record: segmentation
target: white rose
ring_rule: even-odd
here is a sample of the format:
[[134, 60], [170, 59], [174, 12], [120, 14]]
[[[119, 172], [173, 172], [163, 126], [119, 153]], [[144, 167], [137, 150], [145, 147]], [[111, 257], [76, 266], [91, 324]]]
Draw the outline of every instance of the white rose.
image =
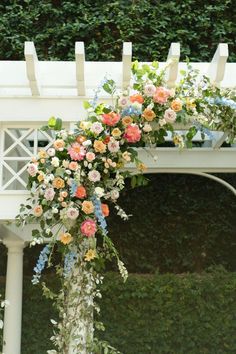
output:
[[104, 196], [104, 189], [100, 187], [96, 187], [95, 190], [95, 194], [100, 198]]
[[59, 163], [60, 163], [59, 159], [57, 157], [53, 157], [51, 161], [51, 164], [55, 167], [59, 167]]

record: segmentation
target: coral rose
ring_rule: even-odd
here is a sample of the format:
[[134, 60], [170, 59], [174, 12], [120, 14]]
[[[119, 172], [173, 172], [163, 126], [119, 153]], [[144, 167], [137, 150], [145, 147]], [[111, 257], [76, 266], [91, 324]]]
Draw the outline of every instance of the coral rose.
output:
[[110, 216], [109, 215], [109, 208], [107, 204], [103, 203], [101, 205], [102, 212], [104, 217]]
[[132, 124], [126, 127], [124, 136], [123, 136], [129, 143], [133, 143], [138, 142], [141, 138], [141, 131], [137, 125], [136, 124]]
[[103, 142], [99, 140], [95, 140], [93, 145], [96, 152], [103, 153], [106, 151], [106, 146]]
[[105, 124], [109, 126], [113, 126], [117, 124], [120, 119], [120, 115], [114, 112], [109, 112], [111, 113], [103, 114], [102, 117], [102, 122]]
[[175, 111], [176, 112], [178, 112], [182, 110], [182, 103], [180, 99], [176, 99], [172, 101], [171, 105], [171, 109]]
[[82, 210], [85, 214], [89, 214], [93, 213], [94, 209], [94, 206], [92, 202], [90, 201], [83, 201], [82, 206]]
[[53, 180], [53, 184], [52, 182], [54, 188], [59, 189], [60, 189], [65, 187], [65, 183], [63, 179], [59, 177], [57, 177]]
[[156, 116], [155, 112], [152, 110], [147, 108], [143, 111], [142, 118], [143, 116], [145, 120], [148, 121], [153, 121], [153, 120]]
[[90, 237], [94, 236], [97, 230], [96, 222], [92, 219], [88, 219], [84, 221], [81, 225], [80, 230], [81, 228], [81, 233], [86, 236], [89, 237]]
[[145, 101], [144, 100], [142, 96], [143, 95], [137, 94], [133, 94], [135, 95], [130, 96], [130, 98], [129, 98], [132, 103], [137, 102], [141, 104]]
[[81, 186], [78, 186], [76, 191], [75, 196], [80, 199], [82, 199], [86, 197], [87, 196], [86, 189], [85, 190], [84, 186], [80, 185]]

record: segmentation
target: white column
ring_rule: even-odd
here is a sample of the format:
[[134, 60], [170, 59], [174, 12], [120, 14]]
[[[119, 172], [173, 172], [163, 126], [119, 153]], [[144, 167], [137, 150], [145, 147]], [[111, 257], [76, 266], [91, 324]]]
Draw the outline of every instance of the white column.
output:
[[22, 309], [22, 300], [23, 278], [23, 254], [24, 242], [20, 241], [5, 240], [4, 243], [8, 249], [7, 271], [6, 278], [6, 286], [5, 299], [9, 301], [9, 306], [6, 307], [4, 317], [3, 348], [3, 354], [21, 354], [21, 343]]

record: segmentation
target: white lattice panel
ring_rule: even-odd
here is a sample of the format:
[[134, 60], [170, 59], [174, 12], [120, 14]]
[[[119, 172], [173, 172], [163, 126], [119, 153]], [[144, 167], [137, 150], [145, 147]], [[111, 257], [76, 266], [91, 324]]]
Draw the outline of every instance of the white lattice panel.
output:
[[47, 148], [52, 144], [53, 137], [46, 132], [39, 131], [40, 126], [18, 125], [6, 125], [2, 124], [0, 131], [0, 192], [9, 191], [25, 190], [27, 183], [27, 165], [31, 158], [36, 155], [40, 148]]

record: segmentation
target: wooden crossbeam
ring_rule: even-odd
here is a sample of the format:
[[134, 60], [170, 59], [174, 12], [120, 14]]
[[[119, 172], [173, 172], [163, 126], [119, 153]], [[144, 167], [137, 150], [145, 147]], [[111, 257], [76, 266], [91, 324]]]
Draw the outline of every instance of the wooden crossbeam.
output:
[[132, 43], [130, 42], [124, 42], [123, 45], [123, 53], [122, 57], [123, 69], [123, 85], [122, 83], [123, 89], [127, 88], [130, 84], [131, 75], [132, 57]]
[[167, 86], [170, 88], [175, 87], [175, 82], [177, 78], [178, 74], [178, 67], [180, 56], [180, 43], [171, 43], [167, 59], [167, 63], [170, 62], [170, 64], [167, 69], [166, 79], [167, 81]]
[[38, 59], [35, 47], [33, 42], [25, 42], [24, 47], [24, 52], [26, 64], [26, 69], [27, 77], [29, 81], [29, 85], [31, 90], [32, 96], [39, 96], [41, 91], [39, 81], [39, 76]]
[[213, 83], [220, 84], [224, 77], [226, 63], [229, 55], [228, 48], [228, 44], [224, 43], [220, 43], [218, 46], [216, 51], [209, 66], [209, 68], [207, 74]]
[[86, 94], [85, 85], [84, 64], [85, 66], [85, 53], [84, 42], [76, 42], [75, 45], [75, 51], [76, 67], [76, 71], [77, 91], [77, 95], [79, 96], [83, 96]]

